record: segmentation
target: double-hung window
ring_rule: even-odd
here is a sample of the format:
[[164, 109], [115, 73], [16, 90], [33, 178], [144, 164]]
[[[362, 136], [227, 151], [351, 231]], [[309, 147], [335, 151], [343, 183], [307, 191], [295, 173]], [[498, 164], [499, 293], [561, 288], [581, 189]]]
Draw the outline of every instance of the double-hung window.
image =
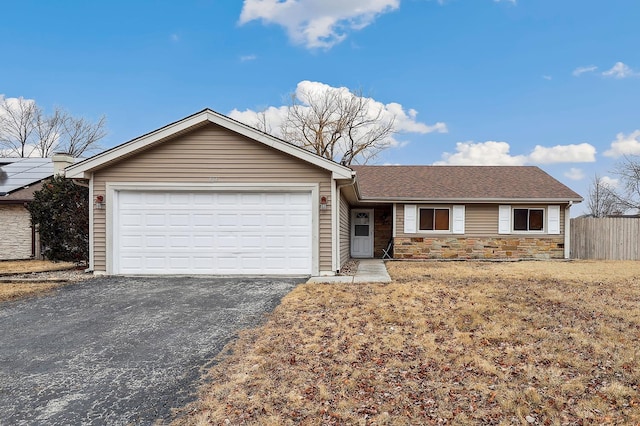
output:
[[419, 208], [419, 231], [450, 231], [450, 210], [447, 208]]
[[528, 208], [513, 208], [513, 227], [514, 231], [543, 231], [544, 227], [544, 209]]

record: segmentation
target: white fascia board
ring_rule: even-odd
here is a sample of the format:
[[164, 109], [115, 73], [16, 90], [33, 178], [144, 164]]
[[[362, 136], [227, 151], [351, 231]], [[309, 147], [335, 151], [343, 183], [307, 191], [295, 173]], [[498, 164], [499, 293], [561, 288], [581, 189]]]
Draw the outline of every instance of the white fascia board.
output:
[[65, 174], [66, 178], [88, 178], [91, 171], [106, 163], [127, 155], [139, 150], [158, 141], [208, 121], [261, 143], [324, 169], [332, 172], [333, 179], [351, 178], [353, 171], [349, 168], [314, 154], [301, 148], [287, 143], [251, 127], [210, 110], [205, 110], [177, 122], [123, 144], [80, 163], [67, 168]]

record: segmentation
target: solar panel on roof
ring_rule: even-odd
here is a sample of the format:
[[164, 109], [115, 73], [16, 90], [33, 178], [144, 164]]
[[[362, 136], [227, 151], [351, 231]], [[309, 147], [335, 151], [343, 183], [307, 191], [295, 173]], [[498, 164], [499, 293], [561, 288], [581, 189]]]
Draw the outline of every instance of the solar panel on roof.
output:
[[0, 166], [0, 194], [3, 195], [24, 187], [31, 185], [53, 175], [53, 164], [51, 158], [22, 158]]

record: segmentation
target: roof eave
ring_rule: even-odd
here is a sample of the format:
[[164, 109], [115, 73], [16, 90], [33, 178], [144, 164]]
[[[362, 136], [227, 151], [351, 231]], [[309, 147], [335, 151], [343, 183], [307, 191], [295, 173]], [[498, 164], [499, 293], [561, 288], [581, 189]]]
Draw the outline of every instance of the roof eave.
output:
[[529, 203], [533, 204], [544, 203], [579, 203], [583, 201], [583, 198], [495, 198], [431, 198], [393, 197], [359, 197], [359, 201], [363, 203], [436, 203], [458, 203], [473, 204], [515, 203], [522, 204]]

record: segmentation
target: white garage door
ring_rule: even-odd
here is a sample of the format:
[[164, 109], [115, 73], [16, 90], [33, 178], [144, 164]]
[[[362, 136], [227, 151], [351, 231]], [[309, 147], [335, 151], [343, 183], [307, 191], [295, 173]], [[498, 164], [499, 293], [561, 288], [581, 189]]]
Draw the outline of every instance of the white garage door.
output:
[[273, 192], [255, 193], [233, 192], [196, 192], [118, 191], [114, 221], [114, 273], [126, 274], [310, 274], [312, 270], [312, 205], [310, 192]]

